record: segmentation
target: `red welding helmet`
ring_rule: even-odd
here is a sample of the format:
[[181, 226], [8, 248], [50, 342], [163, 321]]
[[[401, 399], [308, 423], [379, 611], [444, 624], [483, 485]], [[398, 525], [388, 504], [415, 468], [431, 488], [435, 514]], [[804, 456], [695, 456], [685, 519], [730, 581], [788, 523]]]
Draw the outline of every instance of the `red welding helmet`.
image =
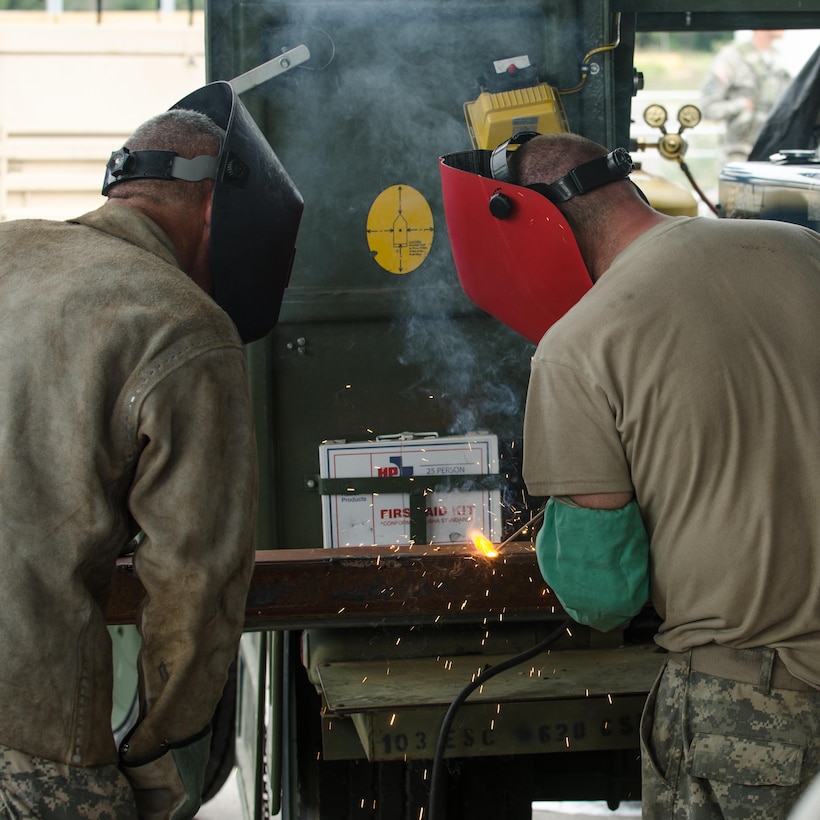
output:
[[474, 304], [534, 343], [538, 343], [548, 328], [566, 313], [593, 285], [570, 227], [555, 205], [537, 191], [494, 178], [492, 166], [499, 156], [497, 151], [477, 150], [450, 154], [440, 158], [444, 210], [452, 253], [460, 283], [465, 293]]

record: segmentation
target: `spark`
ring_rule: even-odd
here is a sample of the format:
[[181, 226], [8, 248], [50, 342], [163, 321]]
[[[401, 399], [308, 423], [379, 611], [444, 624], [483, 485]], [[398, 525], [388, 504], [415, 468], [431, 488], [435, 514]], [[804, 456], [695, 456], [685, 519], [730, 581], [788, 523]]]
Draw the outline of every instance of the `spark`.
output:
[[392, 727], [395, 723], [397, 715], [394, 712], [391, 716], [389, 723], [389, 724]]
[[366, 674], [362, 679], [362, 683], [365, 683], [367, 680], [368, 676]]
[[613, 700], [611, 694], [607, 694], [607, 699], [609, 704], [611, 705], [613, 704]]

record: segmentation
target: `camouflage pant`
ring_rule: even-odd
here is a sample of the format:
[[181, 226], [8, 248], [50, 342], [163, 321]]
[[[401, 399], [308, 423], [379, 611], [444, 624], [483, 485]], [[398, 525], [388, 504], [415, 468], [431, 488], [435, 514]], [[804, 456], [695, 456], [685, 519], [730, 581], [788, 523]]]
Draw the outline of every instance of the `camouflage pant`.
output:
[[25, 754], [0, 745], [0, 820], [136, 820], [137, 816], [133, 793], [127, 781], [115, 765], [84, 767], [69, 766]]
[[784, 820], [806, 786], [820, 770], [820, 691], [791, 691], [738, 682], [690, 670], [687, 665], [668, 661], [649, 694], [641, 724], [643, 818], [650, 820]]

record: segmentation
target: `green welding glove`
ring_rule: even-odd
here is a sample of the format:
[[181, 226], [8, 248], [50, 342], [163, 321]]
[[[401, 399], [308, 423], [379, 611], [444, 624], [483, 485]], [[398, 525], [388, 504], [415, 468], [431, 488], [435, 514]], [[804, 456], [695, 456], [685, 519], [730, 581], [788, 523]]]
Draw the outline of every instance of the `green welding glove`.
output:
[[649, 598], [649, 543], [637, 503], [633, 500], [623, 507], [615, 510], [592, 509], [568, 505], [551, 498], [547, 503], [543, 525], [536, 538], [536, 552], [541, 573], [567, 613], [577, 622], [605, 632], [622, 625], [639, 612]]
[[[128, 780], [135, 794], [138, 817], [142, 820], [189, 820], [194, 817], [200, 807], [206, 767], [210, 752], [211, 731], [209, 730], [186, 745], [172, 748], [160, 757], [141, 765], [128, 765], [123, 758], [119, 767]], [[127, 740], [121, 750], [121, 757], [127, 756]]]

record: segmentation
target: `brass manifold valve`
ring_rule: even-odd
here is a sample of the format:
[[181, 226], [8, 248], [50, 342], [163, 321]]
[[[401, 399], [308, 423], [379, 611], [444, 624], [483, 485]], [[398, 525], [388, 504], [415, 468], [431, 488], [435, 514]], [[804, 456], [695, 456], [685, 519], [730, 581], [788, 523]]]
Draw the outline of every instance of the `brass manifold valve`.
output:
[[686, 128], [693, 128], [701, 121], [701, 111], [694, 105], [684, 105], [679, 111], [677, 117], [680, 126], [677, 133], [669, 133], [666, 128], [668, 116], [666, 109], [660, 104], [651, 104], [644, 112], [644, 120], [650, 127], [657, 128], [661, 131], [661, 137], [657, 143], [651, 144], [639, 141], [640, 148], [656, 147], [664, 158], [681, 162], [687, 148], [687, 144], [682, 135]]
[[678, 132], [674, 135], [666, 130], [666, 124], [668, 117], [667, 110], [660, 104], [651, 104], [644, 112], [644, 120], [650, 127], [657, 128], [661, 131], [661, 137], [657, 143], [648, 143], [643, 140], [637, 140], [637, 146], [640, 150], [650, 147], [657, 147], [660, 154], [666, 159], [676, 161], [693, 188], [700, 198], [715, 215], [719, 216], [718, 210], [702, 190], [697, 183], [683, 158], [688, 145], [682, 135], [686, 128], [694, 128], [701, 120], [701, 112], [695, 105], [687, 104], [680, 108], [677, 116], [679, 124]]

